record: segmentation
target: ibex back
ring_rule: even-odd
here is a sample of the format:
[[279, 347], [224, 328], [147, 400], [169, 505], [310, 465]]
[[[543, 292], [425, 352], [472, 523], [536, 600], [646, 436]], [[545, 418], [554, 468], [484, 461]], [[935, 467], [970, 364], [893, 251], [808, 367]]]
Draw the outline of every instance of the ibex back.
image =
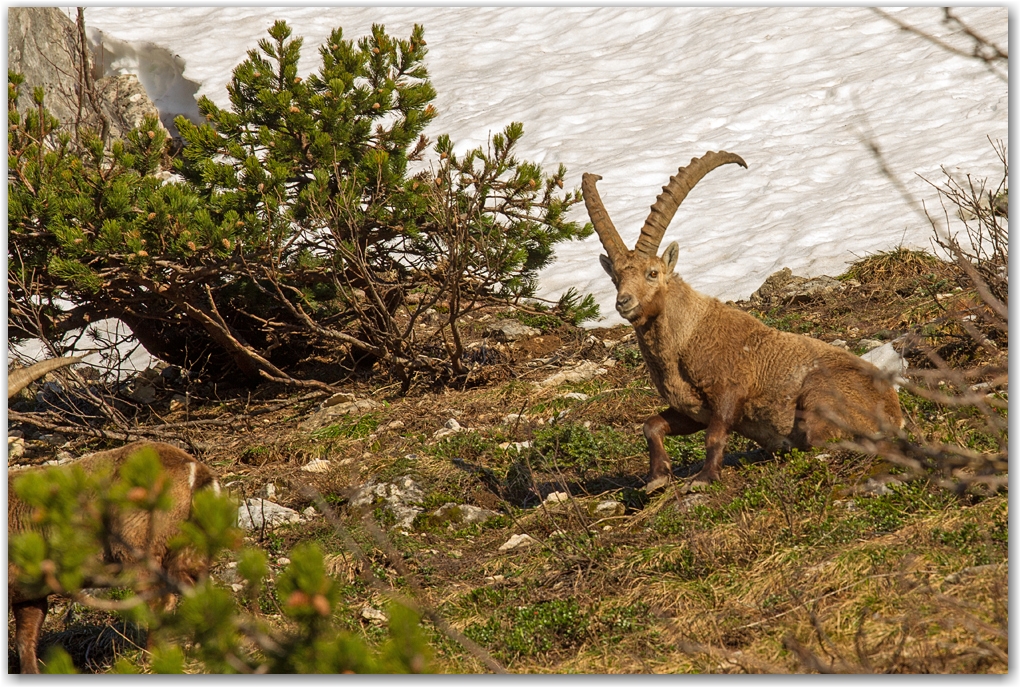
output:
[[768, 451], [806, 449], [836, 438], [869, 435], [900, 428], [903, 422], [896, 390], [877, 368], [848, 352], [810, 337], [777, 331], [748, 314], [696, 291], [673, 272], [679, 255], [678, 243], [670, 243], [660, 257], [656, 254], [666, 229], [684, 198], [701, 178], [718, 166], [733, 162], [746, 168], [746, 163], [737, 155], [721, 151], [695, 158], [671, 178], [653, 205], [633, 251], [627, 249], [604, 208], [595, 186], [599, 176], [583, 174], [582, 190], [587, 210], [606, 252], [599, 260], [617, 288], [616, 308], [634, 327], [637, 341], [655, 388], [671, 407], [645, 421], [644, 432], [649, 447], [650, 467], [645, 490], [661, 489], [673, 476], [663, 442], [664, 437], [706, 430], [706, 459], [702, 470], [684, 487], [697, 488], [719, 479], [726, 439], [732, 430], [755, 441]]

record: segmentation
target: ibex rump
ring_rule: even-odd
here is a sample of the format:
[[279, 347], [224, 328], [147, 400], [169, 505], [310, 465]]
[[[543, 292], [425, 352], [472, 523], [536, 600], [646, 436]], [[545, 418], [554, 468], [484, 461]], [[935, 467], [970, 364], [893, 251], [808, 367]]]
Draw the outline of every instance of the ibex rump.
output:
[[[167, 511], [156, 511], [152, 516], [146, 511], [139, 511], [121, 516], [109, 525], [109, 543], [104, 548], [101, 563], [117, 567], [136, 562], [139, 553], [146, 555], [171, 579], [185, 585], [192, 585], [207, 573], [205, 561], [186, 548], [173, 550], [167, 545], [191, 514], [192, 499], [197, 490], [207, 487], [220, 491], [214, 472], [184, 451], [165, 443], [138, 441], [118, 448], [83, 457], [74, 463], [88, 473], [100, 470], [115, 470], [130, 457], [144, 449], [150, 449], [157, 454], [168, 482], [172, 506]], [[19, 572], [8, 556], [9, 606], [15, 618], [15, 637], [22, 673], [39, 673], [36, 647], [48, 609], [48, 598], [17, 583]], [[8, 537], [33, 529], [31, 508], [15, 494], [12, 483], [28, 470], [8, 470]], [[58, 367], [75, 362], [75, 358], [44, 361], [9, 375], [8, 394], [9, 398], [36, 379]], [[97, 587], [97, 580], [85, 580], [85, 587]]]
[[634, 327], [637, 341], [655, 388], [671, 407], [645, 421], [644, 432], [650, 452], [650, 468], [645, 489], [653, 492], [671, 480], [671, 465], [663, 444], [664, 437], [707, 430], [705, 466], [684, 488], [697, 488], [719, 479], [726, 439], [732, 430], [758, 443], [769, 452], [807, 448], [841, 437], [872, 434], [903, 425], [898, 396], [876, 367], [852, 354], [815, 339], [770, 328], [752, 316], [693, 289], [673, 272], [679, 255], [678, 243], [670, 243], [660, 257], [656, 253], [667, 227], [684, 198], [702, 177], [724, 163], [747, 165], [738, 155], [712, 151], [679, 169], [655, 201], [633, 251], [627, 249], [608, 216], [596, 189], [597, 175], [582, 175], [582, 190], [587, 210], [606, 253], [599, 260], [617, 288], [616, 308]]

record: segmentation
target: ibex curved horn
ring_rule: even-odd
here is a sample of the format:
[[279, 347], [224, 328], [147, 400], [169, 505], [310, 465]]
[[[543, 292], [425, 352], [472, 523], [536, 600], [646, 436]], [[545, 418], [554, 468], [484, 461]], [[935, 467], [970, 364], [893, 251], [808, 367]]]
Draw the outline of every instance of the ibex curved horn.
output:
[[34, 381], [57, 369], [80, 361], [83, 357], [64, 357], [44, 360], [24, 368], [12, 371], [8, 376], [8, 398], [11, 398]]
[[662, 192], [651, 207], [651, 211], [642, 228], [640, 236], [635, 246], [635, 251], [645, 255], [656, 255], [663, 236], [678, 208], [692, 188], [709, 172], [719, 166], [729, 163], [736, 163], [745, 168], [747, 164], [740, 156], [723, 151], [716, 152], [710, 151], [700, 158], [693, 158], [687, 167], [680, 167], [676, 175], [672, 176]]
[[582, 178], [582, 193], [589, 216], [611, 262], [617, 262], [620, 256], [625, 255], [628, 251], [607, 213], [596, 188], [596, 182], [603, 177], [588, 173], [583, 173]]

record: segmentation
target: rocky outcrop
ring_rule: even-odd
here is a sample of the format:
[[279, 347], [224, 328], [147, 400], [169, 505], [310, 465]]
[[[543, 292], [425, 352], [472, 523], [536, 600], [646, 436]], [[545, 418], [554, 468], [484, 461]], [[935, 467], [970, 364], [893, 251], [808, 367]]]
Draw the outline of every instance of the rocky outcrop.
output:
[[836, 279], [825, 275], [810, 278], [793, 275], [792, 271], [788, 268], [784, 268], [769, 276], [761, 286], [750, 296], [749, 301], [752, 305], [767, 307], [805, 302], [821, 298], [827, 295], [841, 292], [846, 289], [847, 284]]
[[[44, 87], [46, 108], [66, 127], [73, 127], [76, 122], [95, 131], [102, 131], [105, 122], [111, 138], [123, 138], [129, 130], [140, 125], [147, 114], [159, 118], [157, 109], [134, 74], [123, 74], [104, 77], [93, 69], [94, 88], [91, 96], [82, 85], [84, 79], [77, 27], [64, 11], [54, 7], [10, 7], [8, 11], [8, 58], [9, 70], [25, 75], [18, 106], [23, 109], [31, 106], [34, 87]], [[89, 45], [91, 63], [94, 46]]]

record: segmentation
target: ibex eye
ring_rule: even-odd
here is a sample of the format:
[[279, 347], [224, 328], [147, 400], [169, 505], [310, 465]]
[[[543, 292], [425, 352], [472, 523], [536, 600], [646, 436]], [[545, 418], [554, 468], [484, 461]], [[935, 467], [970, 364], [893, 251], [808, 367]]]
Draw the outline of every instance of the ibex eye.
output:
[[653, 270], [649, 272], [649, 277], [654, 279], [658, 277], [658, 271], [654, 270]]

